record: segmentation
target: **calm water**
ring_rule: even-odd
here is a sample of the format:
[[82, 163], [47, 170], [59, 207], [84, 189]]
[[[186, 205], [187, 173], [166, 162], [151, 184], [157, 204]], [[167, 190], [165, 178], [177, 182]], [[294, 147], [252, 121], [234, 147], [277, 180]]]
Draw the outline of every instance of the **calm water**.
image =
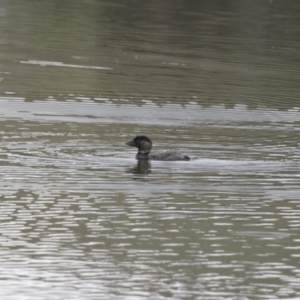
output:
[[[259, 299], [300, 299], [300, 141], [300, 54], [300, 1], [229, 1], [142, 1], [100, 0], [38, 1], [4, 0], [0, 9], [0, 123], [1, 137], [0, 160], [0, 299], [120, 299], [136, 300], [181, 299], [236, 300]], [[179, 150], [194, 158], [189, 162], [154, 162], [150, 164], [136, 163], [134, 150], [124, 144], [138, 134], [148, 134], [152, 139], [156, 150]]]

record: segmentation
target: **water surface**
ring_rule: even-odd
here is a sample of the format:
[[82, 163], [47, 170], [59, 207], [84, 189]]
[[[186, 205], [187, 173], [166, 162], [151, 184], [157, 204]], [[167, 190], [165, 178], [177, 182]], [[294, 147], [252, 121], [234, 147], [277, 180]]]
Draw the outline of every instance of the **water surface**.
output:
[[[299, 17], [300, 6], [297, 1], [151, 1], [146, 3], [135, 1], [32, 1], [28, 3], [3, 1], [0, 11], [0, 78], [0, 122], [1, 138], [0, 161], [0, 224], [1, 298], [10, 299], [299, 299], [299, 228], [300, 224], [299, 151]], [[137, 163], [134, 150], [124, 144], [138, 134], [149, 135], [153, 141], [155, 150], [178, 150], [192, 157], [193, 161]]]

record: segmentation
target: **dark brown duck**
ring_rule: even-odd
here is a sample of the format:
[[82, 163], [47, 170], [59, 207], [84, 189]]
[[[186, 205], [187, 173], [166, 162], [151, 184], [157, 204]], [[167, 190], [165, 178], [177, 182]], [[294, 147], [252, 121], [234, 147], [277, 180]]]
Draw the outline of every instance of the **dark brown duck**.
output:
[[152, 141], [146, 136], [137, 136], [132, 140], [126, 143], [126, 145], [127, 145], [138, 148], [138, 152], [136, 155], [136, 159], [139, 160], [150, 160], [169, 161], [189, 161], [190, 159], [189, 157], [178, 152], [171, 152], [169, 151], [150, 154], [152, 147]]

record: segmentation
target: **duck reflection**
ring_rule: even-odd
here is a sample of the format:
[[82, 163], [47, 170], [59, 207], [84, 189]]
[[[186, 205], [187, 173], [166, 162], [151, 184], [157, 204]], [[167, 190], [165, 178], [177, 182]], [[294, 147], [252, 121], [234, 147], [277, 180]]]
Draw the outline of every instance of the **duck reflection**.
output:
[[135, 179], [142, 179], [146, 177], [147, 177], [147, 175], [151, 174], [151, 165], [149, 161], [147, 160], [139, 160], [138, 159], [137, 164], [135, 167], [131, 168], [126, 172], [131, 173], [135, 175], [139, 175], [140, 176], [135, 176]]

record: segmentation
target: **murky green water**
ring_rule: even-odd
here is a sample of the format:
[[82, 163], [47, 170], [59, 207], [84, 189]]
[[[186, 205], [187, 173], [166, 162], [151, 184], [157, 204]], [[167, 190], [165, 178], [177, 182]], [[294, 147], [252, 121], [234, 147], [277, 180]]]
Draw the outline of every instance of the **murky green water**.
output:
[[[298, 1], [149, 1], [35, 1], [5, 0], [0, 7], [0, 125], [1, 137], [0, 160], [0, 299], [196, 299], [300, 299], [300, 236], [300, 152], [299, 148], [300, 8]], [[139, 134], [146, 134], [152, 138], [155, 150], [178, 150], [194, 158], [189, 162], [154, 162], [150, 164], [136, 163], [134, 149], [125, 146], [125, 142]]]

